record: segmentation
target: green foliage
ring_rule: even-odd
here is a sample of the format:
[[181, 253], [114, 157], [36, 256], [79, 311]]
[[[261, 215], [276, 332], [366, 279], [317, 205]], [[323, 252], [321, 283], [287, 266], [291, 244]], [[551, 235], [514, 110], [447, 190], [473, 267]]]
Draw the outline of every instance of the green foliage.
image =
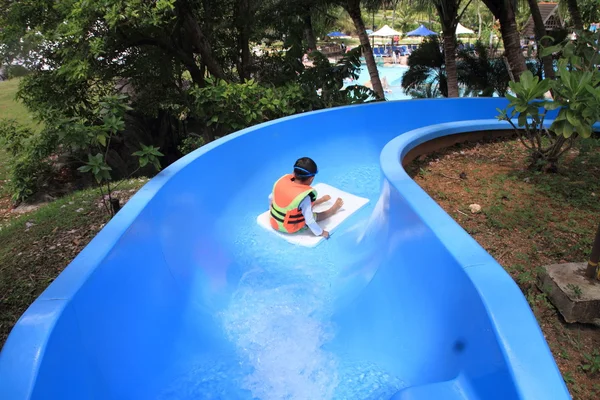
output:
[[88, 173], [92, 173], [98, 184], [100, 184], [111, 179], [110, 173], [111, 169], [105, 162], [104, 157], [100, 152], [95, 155], [88, 154], [88, 163], [78, 168], [80, 172]]
[[446, 98], [448, 93], [447, 79], [445, 69], [445, 59], [444, 54], [437, 36], [431, 36], [424, 40], [422, 44], [408, 56], [408, 69], [403, 76], [401, 84], [405, 91], [416, 91], [415, 94], [420, 93], [429, 94], [439, 93]]
[[48, 178], [51, 163], [49, 159], [56, 142], [56, 135], [46, 128], [39, 133], [28, 127], [13, 120], [1, 120], [0, 125], [0, 145], [9, 152], [10, 158], [8, 164], [10, 179], [7, 185], [7, 189], [12, 195], [13, 202], [19, 203], [34, 193], [37, 187], [41, 186]]
[[[354, 49], [333, 66], [321, 52], [313, 52], [314, 66], [310, 68], [302, 68], [300, 72], [292, 72], [297, 77], [292, 81], [277, 78], [278, 73], [286, 75], [291, 72], [285, 68], [277, 72], [272, 70], [270, 75], [261, 77], [271, 84], [262, 84], [252, 79], [239, 84], [208, 78], [206, 87], [194, 86], [190, 91], [193, 105], [192, 116], [203, 122], [207, 128], [205, 132], [210, 139], [267, 121], [306, 111], [367, 101], [374, 98], [373, 91], [358, 85], [343, 89], [344, 79], [349, 78], [357, 79], [360, 67], [360, 49]], [[275, 87], [272, 82], [282, 83], [287, 81], [288, 83]]]
[[[91, 173], [100, 187], [101, 193], [106, 192], [108, 199], [103, 195], [103, 202], [108, 213], [113, 216], [117, 211], [112, 205], [112, 194], [116, 187], [111, 187], [110, 182], [112, 178], [111, 173], [112, 169], [107, 162], [107, 156], [111, 142], [125, 126], [124, 119], [125, 113], [131, 109], [127, 102], [129, 98], [125, 95], [119, 94], [104, 97], [100, 99], [97, 114], [102, 123], [98, 125], [88, 125], [83, 121], [74, 121], [73, 123], [77, 130], [87, 131], [88, 143], [89, 148], [98, 147], [104, 151], [94, 154], [88, 153], [88, 161], [77, 169], [83, 173]], [[144, 145], [140, 143], [141, 149], [131, 154], [138, 158], [139, 167], [130, 174], [130, 176], [147, 165], [151, 165], [157, 170], [161, 169], [159, 158], [163, 156], [157, 147]]]
[[302, 104], [304, 98], [301, 89], [297, 86], [291, 85], [279, 88], [261, 86], [255, 80], [250, 80], [243, 83], [228, 83], [222, 80], [214, 81], [210, 78], [206, 87], [193, 87], [190, 92], [194, 99], [194, 116], [204, 122], [210, 137], [222, 136], [237, 130], [269, 120], [292, 114], [297, 111], [298, 105]]
[[597, 350], [596, 350], [591, 353], [587, 353], [583, 355], [585, 361], [582, 366], [582, 369], [587, 373], [591, 375], [595, 374], [600, 372], [600, 355]]
[[21, 65], [15, 64], [17, 65], [10, 65], [6, 67], [6, 74], [8, 79], [11, 79], [23, 77], [29, 74], [30, 70], [25, 67]]
[[4, 150], [8, 151], [10, 155], [16, 156], [21, 153], [26, 145], [26, 141], [34, 134], [32, 130], [20, 124], [14, 119], [4, 120], [0, 121], [0, 144]]
[[[342, 90], [344, 80], [348, 78], [354, 80], [358, 79], [361, 66], [361, 48], [358, 46], [345, 54], [343, 58], [334, 65], [320, 52], [316, 52], [312, 53], [313, 61], [314, 66], [303, 71], [299, 78], [300, 85], [302, 86], [308, 98], [316, 109], [351, 104], [367, 102], [376, 98], [374, 91], [363, 86], [359, 85], [350, 85]], [[318, 97], [313, 96], [318, 92]]]
[[151, 146], [147, 146], [143, 144], [140, 144], [142, 149], [133, 153], [134, 156], [138, 157], [139, 163], [140, 168], [142, 168], [149, 164], [153, 165], [156, 170], [160, 171], [161, 169], [159, 158], [160, 157], [164, 156], [157, 147]]
[[[511, 82], [510, 87], [513, 93], [505, 95], [510, 102], [506, 109], [499, 111], [498, 119], [509, 121], [516, 130], [523, 128], [521, 135], [522, 143], [530, 150], [532, 158], [532, 167], [543, 168], [545, 163], [550, 163], [550, 170], [554, 171], [559, 158], [570, 148], [575, 138], [579, 137], [588, 138], [592, 133], [592, 125], [600, 119], [600, 73], [597, 68], [600, 34], [593, 34], [580, 31], [578, 41], [567, 41], [542, 49], [541, 57], [554, 53], [560, 53], [556, 80], [545, 79], [541, 80], [528, 72], [522, 74], [519, 82]], [[545, 129], [544, 122], [547, 112], [558, 110], [550, 127]], [[545, 100], [543, 95], [551, 90], [553, 94], [553, 101]], [[517, 117], [517, 125], [513, 121], [513, 117]]]
[[189, 135], [184, 138], [178, 148], [178, 149], [184, 156], [192, 152], [202, 146], [206, 143], [204, 138], [194, 135]]
[[510, 78], [506, 64], [502, 58], [492, 56], [498, 52], [498, 45], [492, 48], [481, 41], [476, 41], [474, 45], [474, 51], [468, 50], [459, 50], [458, 55], [457, 66], [459, 83], [463, 85], [470, 94], [480, 97], [484, 96], [488, 97], [496, 93], [501, 97], [505, 96], [509, 86]]

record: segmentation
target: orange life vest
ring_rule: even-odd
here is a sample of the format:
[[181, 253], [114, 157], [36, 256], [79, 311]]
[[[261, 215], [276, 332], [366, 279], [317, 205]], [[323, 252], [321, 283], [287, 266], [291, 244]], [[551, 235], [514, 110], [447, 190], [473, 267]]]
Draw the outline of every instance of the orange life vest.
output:
[[301, 184], [294, 180], [294, 174], [287, 174], [282, 177], [274, 184], [271, 202], [270, 213], [270, 223], [273, 229], [283, 232], [290, 233], [294, 233], [305, 227], [306, 223], [301, 211], [298, 209], [299, 205], [306, 196], [310, 196], [313, 205], [317, 198], [317, 193], [315, 189], [308, 185]]

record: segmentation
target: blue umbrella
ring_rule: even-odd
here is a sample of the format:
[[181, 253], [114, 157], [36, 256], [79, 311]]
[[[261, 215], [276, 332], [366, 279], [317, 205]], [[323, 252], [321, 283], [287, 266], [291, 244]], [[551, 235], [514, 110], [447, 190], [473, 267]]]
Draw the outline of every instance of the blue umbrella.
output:
[[327, 34], [327, 36], [332, 37], [338, 37], [347, 36], [344, 33], [336, 31], [337, 32], [331, 32]]
[[414, 30], [407, 33], [406, 36], [427, 36], [436, 35], [438, 34], [430, 30], [423, 25], [421, 24], [418, 28]]

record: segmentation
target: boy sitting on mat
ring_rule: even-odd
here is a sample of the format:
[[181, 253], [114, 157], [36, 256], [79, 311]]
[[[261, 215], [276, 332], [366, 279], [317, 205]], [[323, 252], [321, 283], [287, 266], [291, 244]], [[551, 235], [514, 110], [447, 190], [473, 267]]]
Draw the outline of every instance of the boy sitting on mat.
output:
[[280, 178], [274, 185], [270, 204], [270, 223], [273, 229], [287, 233], [295, 233], [307, 227], [317, 236], [322, 236], [328, 240], [329, 232], [321, 228], [317, 223], [335, 214], [343, 205], [343, 200], [339, 197], [333, 206], [324, 212], [313, 212], [312, 207], [330, 200], [329, 194], [318, 199], [316, 190], [310, 186], [318, 172], [316, 163], [308, 157], [302, 157], [295, 162], [293, 174], [287, 174]]

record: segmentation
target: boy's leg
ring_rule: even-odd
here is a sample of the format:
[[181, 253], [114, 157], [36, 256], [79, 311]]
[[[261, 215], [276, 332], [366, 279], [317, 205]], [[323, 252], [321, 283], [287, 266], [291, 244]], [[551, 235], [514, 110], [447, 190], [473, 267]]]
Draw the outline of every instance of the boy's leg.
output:
[[317, 222], [320, 221], [324, 220], [330, 217], [336, 213], [343, 206], [343, 202], [342, 200], [338, 198], [332, 207], [325, 211], [316, 213], [315, 219]]

